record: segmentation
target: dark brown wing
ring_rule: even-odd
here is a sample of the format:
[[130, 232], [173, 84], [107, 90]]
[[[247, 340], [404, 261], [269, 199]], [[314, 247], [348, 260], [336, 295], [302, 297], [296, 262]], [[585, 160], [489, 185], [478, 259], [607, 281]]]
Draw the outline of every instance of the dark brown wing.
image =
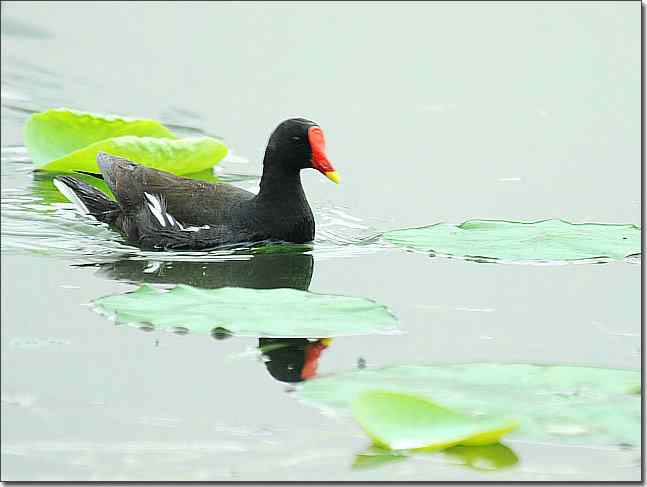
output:
[[179, 221], [190, 225], [216, 224], [228, 221], [232, 211], [242, 203], [254, 197], [254, 194], [226, 183], [213, 184], [206, 182], [182, 177], [140, 165], [126, 159], [112, 156], [104, 153], [99, 153], [96, 158], [105, 180], [127, 215], [139, 211], [145, 199], [145, 193], [162, 196], [166, 202], [168, 212]]
[[209, 249], [246, 242], [255, 242], [264, 239], [260, 234], [250, 231], [235, 224], [206, 224], [200, 227], [193, 226], [185, 227], [171, 216], [166, 205], [166, 201], [162, 197], [146, 195], [147, 203], [141, 206], [141, 210], [130, 218], [126, 225], [128, 227], [127, 236], [129, 240], [142, 248], [149, 249], [182, 250], [196, 250]]

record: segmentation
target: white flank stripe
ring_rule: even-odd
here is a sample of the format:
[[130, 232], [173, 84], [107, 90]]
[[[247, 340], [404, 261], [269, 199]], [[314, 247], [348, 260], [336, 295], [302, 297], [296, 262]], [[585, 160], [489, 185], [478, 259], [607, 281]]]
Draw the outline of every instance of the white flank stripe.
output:
[[181, 228], [181, 230], [191, 232], [196, 232], [203, 229], [208, 229], [211, 227], [208, 225], [204, 225], [200, 227], [192, 226], [185, 228]]
[[162, 211], [161, 204], [158, 198], [146, 192], [145, 191], [145, 196], [148, 200], [158, 211], [161, 214]]
[[163, 228], [167, 225], [161, 213], [154, 205], [148, 204], [148, 206], [151, 212], [155, 217]]
[[161, 262], [157, 261], [151, 261], [143, 271], [143, 273], [153, 273], [157, 272], [160, 268], [162, 264]]
[[162, 209], [160, 200], [154, 196], [144, 191], [144, 194], [149, 203], [148, 205], [151, 212], [155, 217], [163, 228], [166, 226], [166, 222], [162, 213]]
[[90, 213], [87, 207], [74, 191], [74, 190], [61, 181], [54, 179], [53, 182], [56, 187], [70, 202], [74, 203], [79, 211], [84, 215], [89, 215]]
[[172, 227], [176, 222], [174, 218], [171, 214], [167, 213], [166, 212], [166, 216]]

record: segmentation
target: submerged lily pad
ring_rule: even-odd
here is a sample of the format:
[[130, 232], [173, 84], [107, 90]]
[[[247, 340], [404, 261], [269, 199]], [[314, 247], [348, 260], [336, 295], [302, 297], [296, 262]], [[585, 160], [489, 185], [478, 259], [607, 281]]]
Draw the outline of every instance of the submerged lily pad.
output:
[[364, 430], [378, 446], [394, 450], [407, 449], [443, 449], [457, 445], [486, 445], [498, 443], [501, 437], [517, 427], [517, 422], [492, 418], [480, 419], [453, 411], [435, 403], [422, 396], [380, 390], [363, 392], [352, 403], [352, 410], [355, 418]]
[[482, 471], [492, 471], [510, 467], [518, 463], [519, 459], [515, 452], [505, 444], [497, 443], [492, 445], [474, 446], [456, 446], [437, 452], [432, 452], [424, 450], [416, 450], [412, 451], [384, 449], [376, 446], [372, 446], [356, 456], [353, 465], [353, 469], [369, 469], [414, 457], [422, 459], [428, 456], [442, 454], [450, 463], [461, 465], [471, 469]]
[[181, 326], [193, 332], [210, 333], [215, 327], [223, 328], [239, 336], [272, 337], [325, 337], [379, 333], [394, 333], [397, 329], [397, 320], [386, 307], [366, 298], [319, 294], [293, 289], [255, 289], [227, 287], [216, 289], [202, 289], [180, 284], [166, 293], [146, 284], [133, 292], [100, 298], [94, 302], [100, 311], [116, 315], [117, 321], [128, 323], [147, 323], [157, 328], [170, 329]]
[[408, 452], [404, 451], [386, 449], [373, 445], [369, 448], [356, 456], [352, 466], [355, 469], [362, 469], [375, 468], [392, 462], [405, 460], [410, 456]]
[[117, 156], [124, 157], [143, 165], [180, 175], [195, 173], [210, 168], [222, 159], [227, 154], [227, 148], [222, 141], [209, 137], [200, 137], [180, 139], [161, 123], [148, 119], [135, 119], [110, 115], [103, 115], [64, 109], [58, 109], [34, 114], [28, 121], [25, 128], [25, 143], [35, 164], [42, 170], [63, 172], [80, 171], [99, 173], [99, 169], [96, 163], [96, 154], [101, 151]]
[[445, 456], [467, 467], [475, 470], [486, 471], [497, 470], [515, 465], [519, 460], [517, 455], [512, 449], [505, 445], [500, 443], [490, 445], [474, 446], [465, 446], [461, 445], [450, 448], [444, 451]]
[[543, 441], [613, 445], [621, 444], [640, 445], [640, 397], [630, 393], [632, 387], [640, 383], [640, 371], [570, 366], [549, 366], [526, 364], [506, 364], [477, 363], [441, 365], [404, 365], [379, 369], [366, 369], [313, 379], [305, 383], [299, 393], [301, 398], [320, 407], [337, 407], [349, 411], [352, 401], [366, 390], [385, 389], [398, 392], [421, 394], [458, 412], [469, 415], [480, 414], [496, 417], [512, 417], [520, 423], [520, 428], [511, 434], [517, 437]]
[[480, 257], [510, 260], [538, 260], [551, 261], [574, 260], [604, 257], [619, 259], [641, 252], [641, 232], [638, 226], [630, 224], [621, 225], [588, 223], [576, 224], [561, 220], [547, 220], [535, 222], [517, 222], [490, 220], [471, 220], [458, 225], [443, 223], [423, 227], [390, 231], [384, 234], [384, 238], [393, 244], [426, 252], [467, 257]]

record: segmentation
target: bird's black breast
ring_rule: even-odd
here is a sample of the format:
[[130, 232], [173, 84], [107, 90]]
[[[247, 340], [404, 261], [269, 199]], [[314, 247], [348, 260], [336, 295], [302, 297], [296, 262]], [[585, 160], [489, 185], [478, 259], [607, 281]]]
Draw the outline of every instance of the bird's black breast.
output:
[[243, 216], [245, 223], [270, 239], [279, 240], [296, 243], [304, 243], [314, 240], [315, 232], [315, 224], [314, 217], [306, 200], [296, 202], [284, 201], [273, 206], [265, 203], [258, 204], [252, 203], [248, 214]]

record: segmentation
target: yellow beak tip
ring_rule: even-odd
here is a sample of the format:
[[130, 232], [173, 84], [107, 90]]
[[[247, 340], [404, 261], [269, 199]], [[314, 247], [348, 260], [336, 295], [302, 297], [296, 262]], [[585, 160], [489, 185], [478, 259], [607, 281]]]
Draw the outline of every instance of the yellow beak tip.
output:
[[326, 172], [324, 173], [326, 177], [337, 184], [339, 184], [341, 179], [337, 171], [329, 171], [331, 172]]

